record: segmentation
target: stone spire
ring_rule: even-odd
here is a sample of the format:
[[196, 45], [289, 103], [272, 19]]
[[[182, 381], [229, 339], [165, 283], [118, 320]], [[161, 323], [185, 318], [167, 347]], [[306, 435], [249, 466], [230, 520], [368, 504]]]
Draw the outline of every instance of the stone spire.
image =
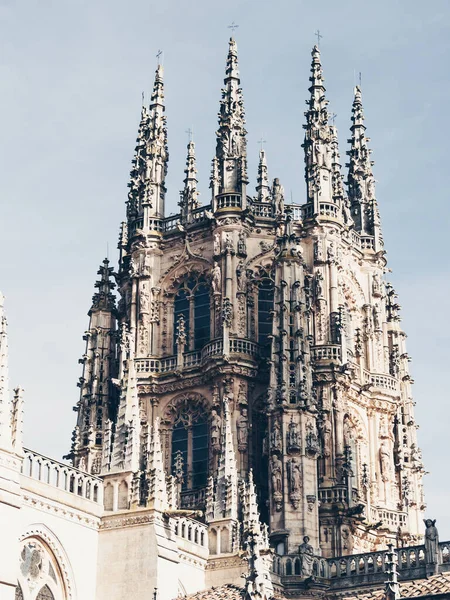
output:
[[235, 194], [240, 195], [240, 202], [233, 202], [235, 208], [246, 208], [247, 161], [246, 136], [244, 106], [238, 68], [237, 47], [234, 39], [230, 38], [225, 77], [219, 114], [219, 127], [216, 133], [217, 137], [216, 154], [213, 164], [212, 180], [213, 198], [213, 206], [215, 210], [222, 208], [220, 203], [214, 204], [216, 194]]
[[217, 485], [215, 503], [215, 518], [227, 517], [232, 519], [236, 519], [238, 510], [237, 493], [238, 477], [231, 425], [231, 418], [228, 403], [228, 398], [223, 398], [224, 416], [224, 421], [222, 431], [221, 453], [219, 459], [217, 478]]
[[343, 181], [343, 176], [341, 172], [340, 154], [339, 149], [337, 129], [334, 125], [330, 127], [331, 137], [332, 165], [332, 185], [333, 201], [339, 208], [344, 224], [350, 227], [353, 225], [353, 220], [351, 216], [349, 201], [345, 192]]
[[195, 145], [193, 141], [190, 141], [187, 147], [187, 156], [185, 172], [184, 188], [180, 193], [180, 200], [179, 205], [181, 209], [181, 219], [183, 223], [190, 223], [192, 220], [192, 212], [199, 207], [197, 184], [198, 183], [197, 176], [195, 149]]
[[154, 425], [151, 429], [149, 440], [146, 475], [148, 493], [147, 500], [147, 506], [161, 511], [167, 510], [169, 505], [168, 498], [168, 492], [167, 488], [161, 444], [159, 426], [159, 417], [154, 421]]
[[24, 412], [23, 407], [24, 403], [23, 398], [23, 394], [24, 390], [20, 386], [14, 389], [14, 395], [12, 404], [11, 419], [11, 440], [13, 449], [17, 454], [21, 454], [23, 450], [23, 420]]
[[246, 552], [248, 564], [248, 573], [246, 577], [246, 591], [245, 598], [248, 600], [268, 600], [273, 597], [273, 587], [270, 575], [270, 561], [265, 561], [264, 553], [268, 553], [269, 549], [267, 530], [267, 526], [262, 526], [260, 522], [252, 471], [250, 471], [247, 485], [243, 483], [243, 528], [244, 544]]
[[[154, 85], [149, 108], [142, 107], [141, 117], [132, 169], [130, 175], [128, 202], [128, 209], [129, 229], [131, 233], [137, 229], [152, 230], [155, 225], [154, 220], [163, 218], [166, 189], [165, 184], [169, 155], [167, 145], [167, 135], [164, 99], [163, 66], [158, 65], [155, 75]], [[135, 219], [144, 217], [135, 228], [130, 227]]]
[[267, 202], [271, 201], [271, 188], [268, 177], [268, 171], [265, 150], [261, 149], [259, 156], [258, 172], [256, 189], [258, 202]]
[[375, 250], [381, 250], [383, 245], [378, 207], [375, 195], [375, 181], [372, 168], [374, 164], [370, 157], [371, 151], [368, 146], [370, 140], [366, 135], [366, 128], [364, 124], [364, 118], [361, 91], [360, 87], [356, 85], [352, 110], [352, 116], [351, 137], [349, 141], [351, 148], [347, 153], [349, 156], [347, 185], [352, 214], [356, 230], [364, 235], [373, 235], [375, 239]]
[[330, 179], [332, 150], [331, 143], [331, 130], [328, 120], [329, 116], [327, 108], [328, 102], [325, 97], [325, 91], [319, 47], [314, 46], [312, 53], [311, 75], [309, 79], [311, 83], [309, 90], [311, 98], [307, 101], [308, 109], [305, 113], [306, 118], [305, 135], [303, 146], [305, 154], [305, 175], [308, 203], [313, 205], [312, 213], [307, 212], [307, 218], [320, 214], [319, 202], [332, 202], [332, 188]]
[[388, 551], [386, 555], [386, 562], [388, 579], [385, 583], [385, 600], [398, 600], [400, 597], [397, 568], [397, 557], [396, 553], [392, 544], [388, 544]]
[[79, 380], [80, 398], [75, 409], [78, 414], [76, 428], [74, 432], [72, 448], [66, 458], [70, 459], [77, 468], [95, 473], [100, 473], [104, 430], [107, 419], [115, 417], [117, 406], [117, 392], [111, 381], [117, 376], [116, 343], [116, 317], [115, 298], [113, 292], [115, 284], [111, 279], [114, 269], [109, 266], [109, 261], [105, 258], [97, 273], [100, 277], [95, 284], [96, 291], [93, 296], [91, 308], [88, 313], [90, 320], [89, 327], [82, 338], [86, 341], [86, 352], [79, 361], [83, 366], [83, 374]]
[[11, 449], [11, 404], [9, 396], [9, 382], [8, 359], [7, 321], [4, 311], [4, 296], [0, 293], [0, 448], [7, 449]]
[[127, 375], [123, 378], [121, 395], [116, 424], [116, 428], [112, 447], [111, 470], [113, 472], [128, 471], [133, 473], [139, 471], [140, 461], [140, 431], [139, 408], [139, 400], [137, 390], [137, 384], [134, 360], [131, 358], [127, 363]]

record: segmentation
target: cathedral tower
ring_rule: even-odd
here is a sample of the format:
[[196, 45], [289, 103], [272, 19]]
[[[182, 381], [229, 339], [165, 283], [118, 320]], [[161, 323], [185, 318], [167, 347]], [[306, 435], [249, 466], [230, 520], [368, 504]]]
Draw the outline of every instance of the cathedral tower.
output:
[[395, 290], [383, 279], [387, 269], [360, 89], [355, 88], [346, 192], [343, 180], [337, 130], [330, 122], [319, 48], [313, 47], [304, 141], [306, 196], [303, 205], [288, 205], [280, 179], [269, 180], [266, 150], [260, 150], [255, 193], [249, 192], [245, 119], [235, 40], [230, 39], [210, 183], [211, 203], [199, 205], [194, 142], [189, 141], [179, 215], [164, 216], [168, 155], [162, 67], [158, 66], [150, 105], [142, 109], [126, 211], [119, 238], [120, 259], [116, 279], [120, 299], [116, 310], [113, 298], [112, 270], [105, 260], [92, 306], [72, 456], [75, 465], [103, 474], [106, 511], [148, 509], [201, 511], [208, 528], [209, 551], [216, 568], [227, 569], [226, 555], [238, 556], [247, 536], [243, 522], [258, 513], [268, 532], [261, 523], [250, 546], [256, 551], [252, 578], [263, 572], [267, 538], [276, 555], [296, 554], [300, 544], [318, 556], [330, 557], [384, 548], [393, 540], [415, 543], [421, 531], [423, 469], [417, 444], [408, 361]]

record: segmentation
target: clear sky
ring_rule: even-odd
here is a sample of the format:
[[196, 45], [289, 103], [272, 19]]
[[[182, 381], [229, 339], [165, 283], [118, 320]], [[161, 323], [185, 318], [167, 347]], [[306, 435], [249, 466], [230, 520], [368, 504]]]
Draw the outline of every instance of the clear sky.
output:
[[249, 173], [255, 183], [259, 138], [265, 136], [270, 177], [278, 177], [295, 202], [304, 202], [302, 131], [314, 32], [320, 28], [322, 60], [331, 112], [336, 113], [343, 159], [349, 132], [353, 86], [362, 72], [363, 101], [378, 182], [377, 190], [392, 282], [398, 292], [412, 363], [419, 440], [428, 474], [425, 479], [427, 515], [436, 519], [442, 539], [450, 539], [450, 484], [448, 462], [450, 400], [447, 382], [450, 354], [448, 242], [450, 238], [449, 163], [449, 123], [450, 5], [448, 0], [307, 1], [301, 0], [159, 0], [0, 0], [0, 252], [0, 287], [6, 296], [9, 330], [11, 384], [25, 387], [25, 445], [59, 459], [69, 449], [75, 415], [71, 409], [78, 399], [77, 379], [81, 374], [80, 358], [97, 268], [109, 248], [109, 258], [116, 262], [119, 224], [124, 217], [129, 172], [139, 120], [141, 91], [150, 92], [158, 48], [164, 51], [169, 146], [168, 213], [177, 211], [178, 192], [182, 186], [188, 128], [193, 127], [198, 159], [201, 200], [208, 203], [210, 161], [214, 153], [217, 116], [231, 21], [235, 21], [249, 137]]

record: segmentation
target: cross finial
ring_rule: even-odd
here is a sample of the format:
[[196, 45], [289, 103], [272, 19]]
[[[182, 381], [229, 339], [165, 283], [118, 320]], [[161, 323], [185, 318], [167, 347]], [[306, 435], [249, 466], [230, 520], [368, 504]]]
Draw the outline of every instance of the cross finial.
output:
[[256, 142], [261, 145], [260, 146], [261, 152], [263, 149], [263, 144], [266, 143], [266, 140], [262, 138], [264, 137], [262, 135], [261, 138]]
[[360, 70], [359, 75], [359, 86], [361, 89], [362, 78], [362, 74]]
[[161, 56], [163, 55], [163, 51], [159, 49], [158, 50], [158, 51], [156, 55], [158, 63], [158, 65], [161, 64]]
[[337, 116], [337, 114], [336, 113], [332, 113], [329, 117], [332, 122], [333, 127], [335, 124], [335, 120]]
[[141, 98], [142, 102], [142, 106], [144, 106], [145, 100], [145, 93], [146, 92], [142, 91]]
[[189, 142], [192, 142], [193, 140], [193, 127], [189, 127], [185, 132], [188, 134]]
[[315, 32], [315, 36], [317, 37], [317, 46], [320, 47], [320, 41], [323, 36], [320, 34], [320, 30], [319, 29]]
[[240, 26], [238, 25], [233, 21], [231, 25], [227, 26], [232, 30], [232, 35], [234, 35], [234, 31]]

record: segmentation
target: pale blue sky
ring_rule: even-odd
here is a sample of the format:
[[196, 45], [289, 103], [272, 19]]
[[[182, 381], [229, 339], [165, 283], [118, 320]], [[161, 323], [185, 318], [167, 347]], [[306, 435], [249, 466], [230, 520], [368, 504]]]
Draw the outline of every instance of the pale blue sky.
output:
[[448, 0], [380, 0], [376, 1], [232, 0], [221, 2], [210, 0], [0, 0], [0, 206], [0, 287], [6, 296], [10, 330], [10, 382], [26, 389], [25, 445], [57, 458], [68, 451], [75, 416], [71, 409], [78, 399], [77, 379], [82, 373], [77, 361], [84, 351], [83, 337], [97, 269], [109, 242], [110, 256], [115, 261], [118, 229], [124, 214], [128, 178], [139, 118], [141, 90], [150, 91], [159, 47], [164, 50], [169, 145], [168, 212], [175, 211], [182, 182], [188, 127], [194, 127], [202, 202], [209, 201], [208, 181], [229, 32], [226, 26], [235, 20], [249, 136], [249, 171], [254, 185], [258, 150], [257, 139], [265, 135], [270, 177], [278, 176], [296, 203], [304, 201], [302, 129], [314, 32], [318, 27], [323, 35], [321, 50], [330, 109], [337, 117], [343, 160], [347, 142], [355, 74], [361, 71], [366, 122], [372, 141], [378, 195], [392, 281], [399, 294], [412, 362], [419, 440], [429, 474], [424, 481], [429, 516], [437, 519], [442, 539], [450, 539], [450, 487], [447, 450], [450, 410], [447, 380], [450, 347], [448, 250], [450, 213], [448, 186], [450, 7]]

